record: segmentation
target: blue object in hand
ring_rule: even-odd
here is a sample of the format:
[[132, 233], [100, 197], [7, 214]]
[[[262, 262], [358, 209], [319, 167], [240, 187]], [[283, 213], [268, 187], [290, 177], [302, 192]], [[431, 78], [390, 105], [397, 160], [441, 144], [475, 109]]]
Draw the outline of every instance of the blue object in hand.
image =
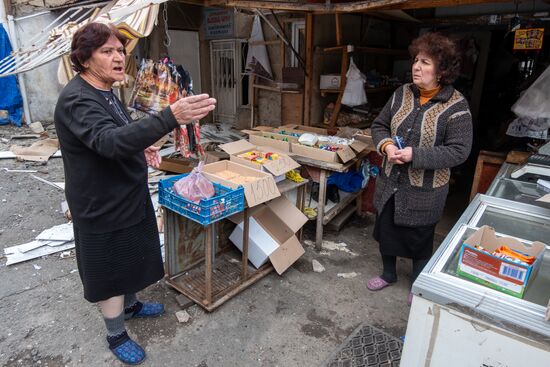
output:
[[394, 141], [396, 145], [399, 149], [403, 149], [404, 147], [404, 139], [401, 137], [396, 135], [394, 138]]

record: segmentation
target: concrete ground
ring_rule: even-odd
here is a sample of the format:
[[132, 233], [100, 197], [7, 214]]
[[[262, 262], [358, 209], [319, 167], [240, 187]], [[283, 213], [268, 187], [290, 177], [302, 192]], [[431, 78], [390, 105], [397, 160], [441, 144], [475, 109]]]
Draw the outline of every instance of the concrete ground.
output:
[[[397, 337], [405, 335], [409, 310], [406, 301], [410, 285], [411, 264], [409, 260], [398, 259], [399, 282], [377, 294], [366, 290], [366, 280], [381, 272], [377, 243], [372, 238], [373, 217], [360, 218], [355, 217], [340, 233], [326, 232], [325, 240], [345, 243], [354, 254], [338, 251], [316, 252], [312, 247], [306, 246], [306, 254], [282, 276], [272, 273], [233, 298], [211, 314], [196, 305], [187, 308], [192, 320], [185, 324], [178, 323], [174, 312], [181, 309], [176, 300], [178, 293], [160, 281], [139, 295], [143, 300], [153, 299], [165, 303], [167, 313], [155, 320], [132, 320], [126, 324], [129, 332], [149, 353], [144, 366], [285, 366], [319, 366], [361, 322], [366, 322]], [[57, 254], [6, 267], [4, 258], [0, 260], [0, 366], [90, 366], [121, 365], [106, 348], [104, 324], [97, 307], [84, 300], [74, 257], [61, 259]], [[60, 208], [64, 195], [62, 191], [33, 179], [29, 173], [12, 173], [0, 171], [0, 248], [29, 242], [42, 230], [66, 222]], [[37, 175], [51, 181], [64, 181], [61, 158], [52, 158], [44, 165], [6, 159], [0, 160], [0, 167], [12, 169], [38, 169]], [[8, 139], [15, 134], [28, 133], [27, 129], [17, 129], [0, 126], [0, 137]], [[317, 259], [326, 269], [323, 273], [313, 273], [311, 259]], [[33, 141], [1, 141], [0, 151], [6, 150], [12, 142], [28, 145]], [[311, 223], [306, 226], [304, 239], [314, 239]], [[356, 277], [347, 279], [336, 276], [348, 272], [360, 273]]]

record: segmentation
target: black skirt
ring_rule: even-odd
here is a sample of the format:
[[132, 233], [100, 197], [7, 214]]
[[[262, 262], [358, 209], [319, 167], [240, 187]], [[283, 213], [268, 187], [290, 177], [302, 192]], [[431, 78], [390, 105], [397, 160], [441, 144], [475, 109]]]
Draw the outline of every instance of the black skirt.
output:
[[381, 255], [396, 256], [415, 259], [428, 259], [432, 256], [435, 225], [411, 227], [396, 225], [394, 221], [395, 203], [393, 194], [385, 205], [381, 213], [377, 216], [374, 228], [373, 236], [379, 243]]
[[75, 227], [74, 230], [77, 265], [84, 289], [84, 298], [91, 302], [97, 302], [116, 296], [138, 292], [162, 278], [164, 274], [157, 223], [152, 205], [149, 199], [145, 219], [135, 225], [115, 231], [101, 234], [84, 232]]

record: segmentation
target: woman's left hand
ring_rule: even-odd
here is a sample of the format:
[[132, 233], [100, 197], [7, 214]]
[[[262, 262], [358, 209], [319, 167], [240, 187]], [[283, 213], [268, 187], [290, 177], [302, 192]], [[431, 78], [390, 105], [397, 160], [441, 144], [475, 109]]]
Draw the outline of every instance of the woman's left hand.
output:
[[161, 148], [153, 145], [145, 149], [144, 152], [146, 160], [148, 166], [150, 166], [154, 168], [159, 168], [161, 161], [161, 157], [159, 152]]
[[413, 161], [412, 160], [412, 148], [410, 147], [405, 147], [405, 148], [398, 150], [396, 150], [394, 154], [395, 158], [396, 158], [405, 163]]

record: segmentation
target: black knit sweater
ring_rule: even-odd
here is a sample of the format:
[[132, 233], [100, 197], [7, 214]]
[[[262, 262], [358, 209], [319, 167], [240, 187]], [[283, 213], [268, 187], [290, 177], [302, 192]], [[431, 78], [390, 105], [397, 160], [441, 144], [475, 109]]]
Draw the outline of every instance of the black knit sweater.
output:
[[451, 86], [444, 86], [437, 95], [424, 105], [420, 105], [420, 92], [414, 84], [406, 84], [398, 89], [387, 103], [372, 125], [372, 136], [378, 150], [387, 141], [391, 140], [397, 135], [403, 137], [405, 145], [413, 148], [412, 162], [401, 165], [394, 165], [384, 159], [384, 166], [376, 185], [374, 204], [379, 213], [391, 196], [395, 194], [395, 224], [407, 226], [421, 226], [434, 224], [441, 218], [447, 195], [451, 168], [464, 162], [470, 153], [472, 141], [472, 122], [468, 104], [463, 95]]
[[[77, 75], [67, 85], [62, 91], [56, 105], [54, 117], [57, 134], [59, 138], [64, 165], [67, 201], [75, 224], [82, 231], [97, 233], [105, 233], [132, 226], [144, 219], [147, 200], [150, 200], [147, 185], [147, 167], [143, 150], [179, 125], [169, 107], [162, 111], [159, 115], [141, 119], [128, 124], [110, 108], [108, 102], [100, 92]], [[132, 121], [129, 115], [127, 121]]]

